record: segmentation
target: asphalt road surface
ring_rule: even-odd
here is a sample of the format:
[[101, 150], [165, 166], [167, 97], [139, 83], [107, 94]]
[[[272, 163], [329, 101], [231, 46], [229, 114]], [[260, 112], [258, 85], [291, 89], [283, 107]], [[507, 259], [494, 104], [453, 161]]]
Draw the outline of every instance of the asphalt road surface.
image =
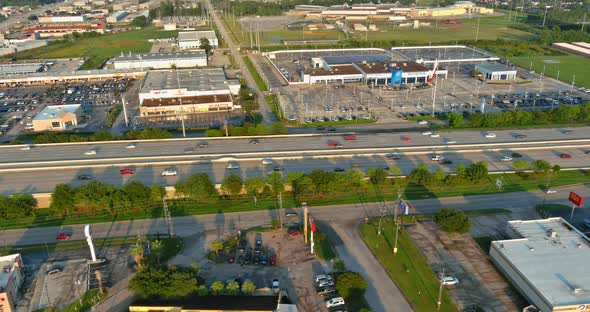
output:
[[[353, 261], [353, 267], [362, 273], [372, 287], [368, 289], [366, 296], [371, 307], [376, 311], [386, 311], [393, 307], [399, 307], [393, 311], [411, 311], [403, 297], [376, 260], [359, 241], [357, 225], [367, 216], [376, 216], [380, 214], [380, 203], [314, 207], [310, 207], [310, 213], [314, 215], [318, 227], [326, 232], [335, 245], [336, 249], [351, 257], [347, 262]], [[434, 212], [443, 207], [452, 207], [467, 210], [494, 208], [503, 208], [515, 211], [527, 210], [542, 202], [546, 194], [539, 192], [521, 192], [517, 193], [496, 194], [464, 197], [439, 198], [411, 201], [414, 209], [411, 213]], [[193, 235], [207, 231], [216, 231], [225, 235], [232, 235], [239, 229], [270, 224], [271, 220], [277, 218], [277, 211], [265, 211], [219, 214], [173, 218], [174, 232], [180, 236]], [[0, 244], [13, 246], [54, 242], [57, 234], [67, 232], [72, 234], [72, 239], [84, 240], [83, 225], [73, 225], [71, 226], [34, 228], [21, 230], [5, 230], [0, 233]], [[125, 236], [131, 235], [165, 233], [167, 228], [163, 219], [151, 219], [91, 224], [94, 238]], [[574, 190], [580, 194], [587, 194], [590, 190], [590, 186], [559, 188], [556, 194], [547, 195], [547, 201], [554, 203], [567, 203], [567, 193]], [[284, 220], [289, 223], [297, 220]]]

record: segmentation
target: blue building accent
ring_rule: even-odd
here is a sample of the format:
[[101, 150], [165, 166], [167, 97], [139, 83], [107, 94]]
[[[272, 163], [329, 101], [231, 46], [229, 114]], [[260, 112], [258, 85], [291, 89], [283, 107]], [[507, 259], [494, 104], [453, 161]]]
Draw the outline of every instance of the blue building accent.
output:
[[403, 70], [401, 69], [394, 69], [392, 70], [391, 71], [392, 74], [391, 79], [391, 85], [402, 84], [402, 76]]

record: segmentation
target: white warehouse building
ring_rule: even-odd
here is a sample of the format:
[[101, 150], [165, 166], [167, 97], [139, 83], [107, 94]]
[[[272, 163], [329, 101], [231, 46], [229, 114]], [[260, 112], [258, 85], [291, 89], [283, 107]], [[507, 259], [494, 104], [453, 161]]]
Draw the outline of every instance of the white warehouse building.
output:
[[178, 33], [178, 44], [181, 50], [194, 49], [199, 49], [201, 44], [200, 39], [205, 38], [209, 40], [209, 44], [215, 49], [219, 47], [219, 42], [217, 37], [214, 31], [210, 30], [211, 31], [184, 31]]
[[116, 57], [111, 60], [114, 69], [137, 69], [144, 68], [159, 69], [182, 68], [191, 68], [207, 66], [207, 57], [204, 50], [199, 50], [195, 51], [175, 52], [153, 53], [142, 53], [123, 55]]
[[507, 232], [513, 239], [493, 241], [490, 247], [489, 255], [496, 266], [520, 293], [541, 312], [567, 312], [590, 311], [590, 275], [587, 267], [590, 256], [590, 239], [561, 217], [536, 220], [516, 220], [508, 222]]
[[481, 73], [484, 79], [489, 80], [513, 80], [517, 78], [517, 70], [502, 64], [496, 63], [484, 63], [475, 65], [475, 70]]

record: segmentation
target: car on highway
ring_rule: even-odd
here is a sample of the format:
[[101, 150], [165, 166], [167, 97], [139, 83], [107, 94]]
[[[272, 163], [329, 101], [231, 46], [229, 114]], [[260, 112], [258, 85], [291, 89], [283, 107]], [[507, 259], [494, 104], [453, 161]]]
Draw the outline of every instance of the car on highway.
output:
[[449, 138], [447, 138], [446, 140], [445, 138], [445, 143], [448, 144], [453, 144], [457, 143], [457, 141], [453, 139]]
[[517, 139], [523, 139], [527, 138], [527, 136], [522, 134], [518, 134], [514, 135], [514, 138]]
[[130, 144], [125, 147], [127, 149], [132, 149], [136, 148], [136, 145], [134, 144]]
[[262, 162], [263, 165], [272, 165], [273, 163], [274, 162], [270, 159], [263, 159]]
[[428, 121], [424, 120], [422, 120], [418, 122], [418, 124], [423, 125], [427, 125], [428, 123]]
[[441, 134], [434, 133], [430, 134], [430, 137], [433, 138], [438, 138], [441, 136], [439, 135]]
[[357, 140], [357, 137], [354, 135], [350, 135], [348, 136], [347, 136], [343, 139], [347, 141], [352, 141]]
[[69, 240], [71, 238], [71, 234], [65, 233], [61, 233], [56, 236], [56, 240], [60, 240], [58, 241], [65, 240]]
[[339, 306], [344, 305], [345, 303], [344, 299], [341, 297], [334, 297], [336, 298], [332, 298], [325, 301], [325, 304], [328, 309]]
[[289, 229], [288, 232], [288, 236], [291, 237], [295, 237], [301, 234], [301, 232], [299, 230], [295, 229]]
[[287, 211], [285, 214], [286, 217], [295, 217], [297, 216], [297, 212], [291, 211]]
[[131, 175], [135, 173], [135, 170], [134, 169], [124, 168], [126, 169], [122, 169], [119, 171], [121, 175]]
[[343, 148], [343, 144], [339, 143], [338, 143], [334, 146], [338, 149]]
[[339, 143], [335, 141], [331, 141], [326, 144], [331, 147], [336, 147]]
[[194, 148], [192, 147], [188, 147], [184, 149], [184, 153], [187, 154], [193, 153], [194, 152]]
[[562, 130], [561, 133], [566, 135], [569, 134], [570, 134], [574, 131], [570, 130]]
[[316, 130], [321, 130], [319, 131], [325, 130], [325, 127], [323, 126], [318, 126], [317, 125]]
[[402, 140], [403, 142], [408, 143], [412, 141], [412, 139], [408, 137], [403, 137]]
[[76, 177], [80, 180], [88, 180], [92, 179], [92, 176], [89, 174], [80, 174]]
[[84, 152], [84, 154], [89, 156], [94, 155], [95, 155], [97, 154], [96, 150], [91, 150]]
[[435, 155], [431, 157], [431, 160], [434, 161], [440, 161], [444, 159], [444, 157], [440, 155]]
[[433, 133], [430, 131], [424, 131], [423, 130], [422, 135], [427, 136], [431, 135]]
[[500, 161], [505, 162], [507, 162], [512, 161], [512, 157], [508, 156], [509, 155], [505, 155], [501, 157], [500, 156]]
[[445, 277], [441, 279], [441, 284], [446, 286], [457, 285], [459, 284], [459, 280], [457, 278], [453, 277]]
[[165, 169], [161, 172], [161, 176], [176, 176], [178, 172], [177, 171], [177, 170], [170, 168], [166, 169]]
[[553, 189], [546, 189], [545, 192], [547, 194], [553, 194], [557, 193], [557, 191]]
[[337, 131], [336, 130], [336, 128], [332, 126], [329, 126], [327, 130], [331, 132]]
[[29, 145], [28, 145], [21, 147], [20, 150], [27, 151], [27, 150], [31, 150], [31, 146]]
[[573, 157], [571, 154], [566, 153], [562, 153], [561, 155], [560, 153], [560, 158], [565, 159], [569, 159]]
[[393, 160], [397, 160], [401, 159], [402, 155], [399, 153], [394, 153], [390, 154], [387, 154], [386, 157]]
[[272, 282], [272, 289], [274, 293], [278, 293], [280, 290], [280, 284], [278, 279], [273, 279]]
[[199, 148], [208, 148], [209, 145], [208, 142], [200, 142], [198, 145]]
[[486, 133], [485, 133], [484, 137], [487, 138], [496, 138], [496, 133], [492, 132], [488, 132]]
[[257, 139], [250, 139], [249, 144], [258, 144], [261, 142]]
[[585, 153], [586, 155], [590, 155], [590, 149], [589, 151], [585, 151]]
[[231, 169], [229, 170], [238, 169], [241, 167], [238, 164], [230, 163], [226, 166], [226, 169]]

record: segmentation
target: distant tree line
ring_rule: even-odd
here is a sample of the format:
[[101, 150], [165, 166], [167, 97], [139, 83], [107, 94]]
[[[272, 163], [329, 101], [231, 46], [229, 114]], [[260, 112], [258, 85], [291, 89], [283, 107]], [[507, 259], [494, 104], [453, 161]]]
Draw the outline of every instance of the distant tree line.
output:
[[14, 194], [11, 196], [0, 196], [0, 220], [12, 220], [16, 219], [30, 216], [33, 214], [33, 210], [37, 205], [37, 201], [31, 195], [27, 194]]
[[[229, 126], [227, 133], [231, 136], [251, 136], [270, 135], [274, 135], [287, 134], [288, 130], [284, 124], [279, 122], [274, 122], [270, 124], [270, 127], [263, 123], [255, 124], [250, 122], [246, 122], [241, 126]], [[209, 129], [205, 132], [207, 137], [221, 137], [226, 135], [225, 129]]]
[[60, 133], [48, 132], [40, 134], [34, 137], [33, 143], [37, 144], [50, 143], [85, 142], [105, 141], [122, 140], [134, 140], [157, 139], [167, 139], [172, 137], [172, 134], [168, 131], [157, 128], [147, 128], [140, 130], [131, 130], [123, 135], [114, 135], [107, 131], [98, 131], [91, 134]]

